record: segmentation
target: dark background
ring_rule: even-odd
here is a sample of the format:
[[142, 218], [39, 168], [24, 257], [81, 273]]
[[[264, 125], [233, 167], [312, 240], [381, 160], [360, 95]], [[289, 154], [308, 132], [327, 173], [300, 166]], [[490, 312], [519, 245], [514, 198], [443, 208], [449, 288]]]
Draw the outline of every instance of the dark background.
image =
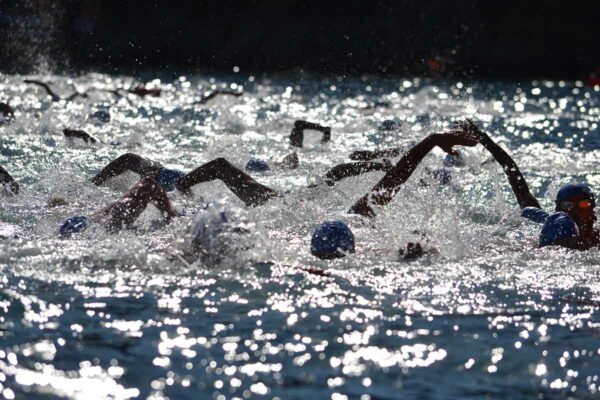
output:
[[308, 1], [280, 0], [248, 1], [165, 1], [73, 0], [69, 1], [33, 0], [18, 1], [0, 0], [0, 69], [6, 72], [30, 72], [42, 65], [52, 70], [72, 72], [91, 69], [118, 72], [154, 69], [200, 72], [231, 72], [235, 65], [244, 73], [288, 72], [297, 70], [339, 74], [382, 73], [386, 74], [512, 78], [545, 78], [586, 79], [600, 64], [600, 1], [483, 1], [441, 0], [419, 1]]

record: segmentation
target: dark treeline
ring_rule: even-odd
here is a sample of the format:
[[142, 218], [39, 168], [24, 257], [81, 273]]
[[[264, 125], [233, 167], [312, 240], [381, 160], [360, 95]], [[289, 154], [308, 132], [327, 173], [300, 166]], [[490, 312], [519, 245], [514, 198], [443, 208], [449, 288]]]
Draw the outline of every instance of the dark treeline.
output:
[[600, 65], [599, 47], [600, 43], [600, 2], [552, 0], [540, 1], [507, 1], [461, 0], [329, 1], [313, 2], [289, 0], [239, 1], [230, 0], [208, 1], [190, 0], [170, 1], [70, 0], [61, 1], [43, 0], [18, 1], [0, 0], [0, 65], [4, 71], [24, 71], [43, 56], [57, 69], [184, 69], [207, 72], [230, 71], [236, 65], [244, 72], [264, 72], [298, 70], [343, 74], [372, 73], [416, 74], [498, 77], [503, 78], [583, 78]]

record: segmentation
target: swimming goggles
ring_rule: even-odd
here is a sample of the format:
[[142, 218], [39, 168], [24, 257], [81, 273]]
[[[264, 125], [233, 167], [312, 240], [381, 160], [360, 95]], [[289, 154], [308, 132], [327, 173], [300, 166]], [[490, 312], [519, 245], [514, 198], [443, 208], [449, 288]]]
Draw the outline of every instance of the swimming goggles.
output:
[[586, 209], [595, 207], [595, 201], [588, 199], [584, 200], [574, 201], [563, 201], [562, 204], [563, 208], [567, 210], [571, 210], [575, 208]]

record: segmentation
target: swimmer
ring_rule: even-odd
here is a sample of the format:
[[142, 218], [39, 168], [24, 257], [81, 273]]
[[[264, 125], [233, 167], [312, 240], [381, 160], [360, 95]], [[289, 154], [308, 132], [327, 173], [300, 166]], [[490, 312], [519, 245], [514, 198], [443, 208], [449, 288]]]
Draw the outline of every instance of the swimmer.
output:
[[117, 176], [129, 170], [139, 175], [143, 178], [148, 177], [154, 178], [165, 191], [172, 191], [176, 180], [185, 175], [182, 171], [166, 168], [159, 163], [132, 153], [126, 153], [113, 160], [96, 175], [91, 180], [97, 187], [109, 179]]
[[[174, 169], [165, 168], [159, 163], [132, 153], [126, 153], [112, 161], [90, 180], [97, 186], [101, 185], [109, 179], [117, 176], [127, 171], [131, 171], [143, 177], [149, 176], [157, 180], [164, 190], [171, 191], [175, 188], [175, 181], [185, 175], [184, 172]], [[277, 168], [284, 169], [294, 169], [298, 167], [298, 157], [295, 151], [287, 155], [281, 161], [273, 163]], [[269, 169], [268, 164], [264, 161], [252, 159], [246, 165], [246, 170], [256, 172], [265, 171]]]
[[19, 186], [18, 184], [8, 172], [1, 165], [0, 168], [0, 185], [6, 187], [10, 192], [14, 194], [18, 194], [19, 192]]
[[195, 102], [194, 104], [206, 104], [207, 102], [220, 95], [229, 95], [237, 97], [239, 97], [243, 95], [243, 91], [239, 91], [226, 89], [218, 89], [204, 93], [200, 100]]
[[[248, 206], [260, 206], [275, 197], [281, 197], [281, 193], [260, 183], [224, 158], [217, 158], [197, 168], [186, 175], [176, 180], [175, 187], [180, 191], [185, 193], [189, 192], [190, 188], [200, 183], [216, 180], [220, 180], [241, 200]], [[389, 169], [383, 179], [373, 190], [373, 197], [378, 205], [386, 205], [402, 185], [414, 171], [416, 167], [430, 150], [437, 146], [450, 153], [454, 153], [452, 147], [457, 145], [474, 146], [478, 143], [470, 134], [459, 131], [452, 131], [448, 132], [432, 134], [407, 152], [396, 165]], [[368, 205], [369, 193], [355, 205], [351, 212], [369, 216], [375, 216]], [[359, 166], [350, 172], [366, 171]], [[343, 176], [346, 172], [341, 167], [338, 176]], [[330, 175], [330, 180], [334, 178]]]
[[[148, 95], [154, 97], [160, 97], [162, 90], [159, 88], [148, 88], [143, 85], [138, 85], [133, 88], [127, 89], [126, 92], [132, 94], [142, 97], [144, 97]], [[123, 96], [121, 92], [126, 89], [119, 88], [114, 89], [94, 89], [98, 90], [111, 93], [119, 97]]]
[[452, 146], [474, 146], [478, 143], [476, 136], [470, 133], [459, 130], [455, 130], [443, 133], [435, 133], [428, 136], [408, 151], [404, 155], [391, 169], [388, 169], [386, 174], [371, 190], [355, 203], [349, 211], [351, 213], [372, 217], [376, 215], [371, 205], [384, 206], [390, 202], [398, 191], [400, 187], [412, 174], [418, 165], [427, 154], [436, 146], [440, 148], [449, 154], [457, 154]]
[[[405, 148], [393, 148], [384, 150], [370, 151], [366, 150], [356, 151], [351, 154], [350, 158], [356, 160], [364, 160], [352, 163], [345, 163], [339, 164], [331, 168], [325, 175], [325, 181], [327, 185], [332, 186], [338, 181], [346, 178], [355, 176], [374, 171], [383, 171], [387, 172], [395, 166], [390, 160], [386, 158], [376, 161], [372, 160], [383, 157], [397, 157], [405, 152]], [[447, 168], [443, 168], [432, 170], [425, 168], [426, 173], [431, 176], [434, 180], [443, 185], [449, 184], [451, 180], [451, 172]], [[460, 152], [456, 151], [452, 154], [447, 154], [444, 160], [445, 167], [460, 166], [465, 164]], [[421, 179], [419, 183], [423, 186], [428, 186], [427, 182]]]
[[24, 80], [24, 83], [32, 84], [37, 85], [42, 87], [52, 99], [53, 103], [61, 100], [70, 101], [74, 100], [77, 97], [81, 97], [86, 98], [88, 97], [87, 93], [81, 93], [76, 90], [74, 93], [64, 99], [59, 96], [51, 89], [49, 85], [43, 82], [36, 80]]
[[331, 128], [319, 124], [306, 121], [302, 120], [296, 120], [290, 136], [289, 136], [291, 145], [297, 147], [303, 147], [304, 134], [304, 130], [315, 130], [323, 133], [322, 134], [321, 143], [324, 144], [331, 140]]
[[4, 118], [2, 119], [10, 120], [14, 119], [14, 111], [12, 107], [8, 104], [6, 103], [0, 102], [0, 116]]
[[503, 167], [517, 201], [522, 211], [521, 215], [525, 218], [543, 224], [539, 239], [539, 247], [554, 245], [575, 249], [582, 250], [600, 246], [600, 231], [594, 228], [596, 217], [594, 213], [595, 197], [590, 187], [583, 183], [570, 183], [562, 186], [557, 193], [555, 201], [555, 212], [550, 214], [542, 210], [538, 201], [531, 193], [525, 179], [513, 159], [484, 132], [479, 129], [472, 121], [466, 120], [461, 127], [477, 137], [479, 142], [487, 149], [498, 163]]
[[111, 231], [117, 231], [131, 226], [137, 219], [145, 209], [149, 203], [153, 204], [164, 214], [167, 221], [179, 215], [173, 207], [161, 185], [154, 178], [148, 177], [144, 177], [124, 194], [119, 200], [96, 212], [89, 217], [83, 216], [72, 216], [64, 221], [59, 230], [60, 236], [66, 236], [86, 230], [91, 222], [98, 222], [102, 223]]
[[91, 136], [86, 132], [82, 130], [76, 130], [65, 128], [63, 131], [64, 136], [68, 138], [77, 138], [81, 139], [87, 143], [96, 143], [97, 141], [96, 139]]

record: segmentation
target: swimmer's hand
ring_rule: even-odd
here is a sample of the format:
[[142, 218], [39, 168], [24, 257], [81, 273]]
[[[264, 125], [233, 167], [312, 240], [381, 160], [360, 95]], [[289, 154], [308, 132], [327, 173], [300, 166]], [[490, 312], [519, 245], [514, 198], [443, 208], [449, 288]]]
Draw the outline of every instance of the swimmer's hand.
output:
[[448, 132], [440, 133], [435, 133], [431, 135], [434, 144], [439, 147], [444, 151], [449, 154], [456, 155], [457, 153], [453, 148], [453, 146], [466, 146], [473, 147], [479, 143], [478, 136], [473, 133], [460, 130], [453, 130]]
[[487, 138], [490, 137], [478, 127], [471, 119], [465, 118], [465, 121], [459, 121], [455, 123], [455, 128], [469, 134], [474, 136], [480, 143]]

